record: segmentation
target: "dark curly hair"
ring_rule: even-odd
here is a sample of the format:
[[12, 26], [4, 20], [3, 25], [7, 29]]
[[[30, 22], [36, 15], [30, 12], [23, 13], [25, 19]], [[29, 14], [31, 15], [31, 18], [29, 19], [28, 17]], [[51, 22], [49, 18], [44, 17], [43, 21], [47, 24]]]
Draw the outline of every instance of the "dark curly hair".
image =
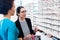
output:
[[0, 14], [6, 15], [7, 13], [8, 15], [8, 10], [10, 10], [12, 8], [14, 0], [0, 0]]

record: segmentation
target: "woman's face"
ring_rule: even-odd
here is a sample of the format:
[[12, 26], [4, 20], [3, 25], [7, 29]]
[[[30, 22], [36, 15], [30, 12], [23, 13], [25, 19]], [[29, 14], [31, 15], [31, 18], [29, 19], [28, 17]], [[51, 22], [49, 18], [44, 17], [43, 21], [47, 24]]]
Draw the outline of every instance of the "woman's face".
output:
[[10, 10], [10, 14], [13, 16], [15, 13], [15, 4], [13, 2], [13, 5], [11, 9]]
[[24, 18], [26, 17], [26, 9], [25, 8], [21, 8], [20, 12], [19, 17]]

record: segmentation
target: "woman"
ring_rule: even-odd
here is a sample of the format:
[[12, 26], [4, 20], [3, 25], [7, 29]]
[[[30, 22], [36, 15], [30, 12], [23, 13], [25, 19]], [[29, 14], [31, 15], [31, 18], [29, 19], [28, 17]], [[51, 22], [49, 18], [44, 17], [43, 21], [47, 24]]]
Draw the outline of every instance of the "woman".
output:
[[21, 6], [17, 8], [17, 13], [16, 13], [18, 17], [17, 21], [15, 22], [17, 27], [19, 30], [19, 34], [18, 38], [23, 38], [24, 40], [28, 40], [29, 39], [35, 34], [33, 30], [32, 31], [32, 27], [31, 20], [28, 18], [26, 18], [26, 11], [24, 7], [22, 6]]
[[1, 20], [0, 21], [0, 40], [18, 40], [18, 30], [15, 25], [15, 23], [10, 20], [11, 16], [13, 16], [15, 11], [15, 9], [14, 0], [0, 0], [0, 14], [3, 14], [4, 16], [5, 17]]

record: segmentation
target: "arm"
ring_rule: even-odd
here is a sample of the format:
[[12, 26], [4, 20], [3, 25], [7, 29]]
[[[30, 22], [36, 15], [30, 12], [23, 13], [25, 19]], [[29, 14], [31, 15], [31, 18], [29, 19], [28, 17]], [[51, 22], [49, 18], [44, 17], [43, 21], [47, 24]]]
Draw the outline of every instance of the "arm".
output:
[[30, 18], [29, 20], [30, 26], [31, 34], [35, 34], [34, 30], [32, 28], [32, 24]]
[[34, 34], [39, 30], [36, 26], [34, 30], [32, 28], [32, 24], [30, 18], [29, 20], [31, 32], [31, 34], [35, 35]]
[[24, 37], [22, 29], [20, 24], [19, 21], [17, 21], [15, 22], [17, 29], [18, 27], [19, 33], [18, 38], [23, 38]]

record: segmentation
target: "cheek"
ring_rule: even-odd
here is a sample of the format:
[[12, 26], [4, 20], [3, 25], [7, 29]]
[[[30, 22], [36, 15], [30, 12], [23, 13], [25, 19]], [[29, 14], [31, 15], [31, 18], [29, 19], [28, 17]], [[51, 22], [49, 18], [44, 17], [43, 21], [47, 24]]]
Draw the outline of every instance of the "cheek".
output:
[[20, 12], [19, 16], [22, 17], [22, 14]]
[[15, 10], [13, 8], [11, 11], [11, 15], [14, 15], [15, 14]]
[[12, 12], [15, 13], [15, 9], [12, 9]]
[[23, 17], [23, 14], [20, 14], [21, 17]]
[[15, 8], [13, 6], [11, 11], [12, 11], [13, 14], [15, 12]]

